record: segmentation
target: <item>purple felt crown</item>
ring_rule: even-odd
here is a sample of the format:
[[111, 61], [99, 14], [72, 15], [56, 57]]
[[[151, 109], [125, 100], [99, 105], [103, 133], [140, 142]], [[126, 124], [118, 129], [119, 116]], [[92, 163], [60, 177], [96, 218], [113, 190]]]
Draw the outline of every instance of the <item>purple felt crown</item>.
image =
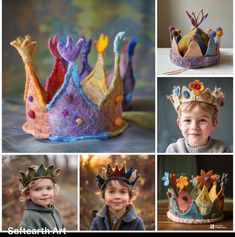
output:
[[[169, 200], [169, 210], [167, 214], [168, 218], [176, 222], [185, 223], [192, 223], [196, 224], [217, 222], [223, 219], [224, 194], [225, 186], [228, 180], [226, 172], [221, 176], [213, 173], [213, 170], [206, 172], [202, 169], [200, 175], [195, 177], [192, 176], [191, 180], [189, 182], [189, 178], [183, 174], [177, 174], [173, 173], [165, 172], [161, 180], [164, 182], [164, 186], [170, 186], [167, 192], [167, 196]], [[188, 183], [191, 182], [191, 185]]]
[[208, 34], [201, 30], [198, 26], [208, 17], [208, 13], [204, 14], [203, 10], [201, 10], [196, 17], [195, 12], [190, 13], [186, 12], [192, 24], [192, 31], [185, 35], [186, 36], [181, 37], [181, 29], [178, 29], [172, 26], [169, 27], [171, 46], [170, 58], [173, 63], [179, 66], [187, 68], [197, 68], [210, 66], [218, 63], [220, 59], [220, 47], [221, 37], [223, 34], [222, 28], [218, 27], [216, 31], [212, 30], [213, 29], [208, 29]]
[[[97, 62], [93, 69], [88, 62], [88, 55], [90, 51], [92, 42], [90, 38], [87, 42], [84, 36], [75, 41], [69, 35], [66, 42], [59, 41], [57, 36], [51, 37], [48, 41], [49, 50], [54, 59], [54, 66], [44, 89], [37, 77], [32, 64], [32, 57], [36, 43], [29, 35], [24, 38], [19, 38], [11, 43], [19, 52], [25, 65], [26, 79], [24, 97], [26, 108], [26, 122], [23, 126], [24, 131], [39, 138], [44, 138], [55, 141], [69, 141], [94, 138], [106, 139], [120, 134], [126, 129], [128, 125], [122, 118], [122, 107], [129, 109], [134, 85], [134, 79], [131, 60], [136, 43], [135, 38], [130, 41], [128, 46], [128, 62], [124, 61], [124, 55], [126, 51], [124, 47], [126, 41], [125, 36], [125, 32], [121, 32], [116, 35], [114, 42], [114, 48], [115, 60], [112, 72], [106, 76], [103, 54], [108, 45], [109, 40], [107, 36], [101, 34], [95, 44], [98, 55]], [[80, 61], [80, 69], [76, 64], [78, 58]]]
[[122, 168], [119, 169], [118, 165], [116, 164], [114, 169], [112, 168], [110, 164], [108, 164], [106, 170], [104, 167], [102, 170], [102, 174], [101, 176], [99, 175], [96, 176], [96, 179], [101, 190], [103, 190], [104, 189], [106, 184], [111, 180], [121, 180], [127, 183], [132, 189], [140, 176], [140, 174], [137, 175], [137, 170], [132, 169], [134, 168], [128, 168], [130, 169], [126, 170], [126, 165], [124, 162]]

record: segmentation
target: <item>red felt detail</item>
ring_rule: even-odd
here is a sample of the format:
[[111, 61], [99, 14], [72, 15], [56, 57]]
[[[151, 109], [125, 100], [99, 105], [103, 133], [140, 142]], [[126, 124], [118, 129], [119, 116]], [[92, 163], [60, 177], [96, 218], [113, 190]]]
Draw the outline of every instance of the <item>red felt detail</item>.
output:
[[186, 213], [190, 207], [192, 203], [192, 199], [188, 191], [187, 191], [183, 189], [179, 191], [178, 196], [178, 203], [179, 209], [181, 213]]
[[60, 58], [56, 58], [55, 63], [53, 67], [52, 71], [46, 83], [45, 90], [48, 94], [49, 98], [49, 102], [58, 90], [59, 88], [62, 84], [64, 80], [64, 78], [66, 71], [62, 62], [62, 59]]
[[120, 171], [119, 170], [118, 165], [115, 165], [114, 176], [119, 176], [120, 175]]
[[36, 113], [32, 110], [31, 109], [28, 113], [28, 116], [33, 119], [36, 117], [35, 114]]

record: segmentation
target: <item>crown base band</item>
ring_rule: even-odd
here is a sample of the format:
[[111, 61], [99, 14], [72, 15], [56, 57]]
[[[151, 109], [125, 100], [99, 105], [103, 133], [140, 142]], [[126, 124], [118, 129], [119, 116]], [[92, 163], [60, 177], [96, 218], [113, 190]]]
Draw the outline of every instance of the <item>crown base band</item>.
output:
[[220, 59], [220, 53], [214, 56], [192, 57], [183, 57], [176, 54], [171, 51], [170, 54], [170, 58], [172, 63], [178, 66], [191, 69], [201, 68], [211, 66], [219, 63]]
[[178, 223], [193, 224], [200, 224], [213, 223], [218, 222], [224, 219], [224, 214], [223, 214], [220, 216], [215, 218], [207, 219], [184, 219], [174, 215], [169, 211], [167, 213], [167, 217], [171, 220]]

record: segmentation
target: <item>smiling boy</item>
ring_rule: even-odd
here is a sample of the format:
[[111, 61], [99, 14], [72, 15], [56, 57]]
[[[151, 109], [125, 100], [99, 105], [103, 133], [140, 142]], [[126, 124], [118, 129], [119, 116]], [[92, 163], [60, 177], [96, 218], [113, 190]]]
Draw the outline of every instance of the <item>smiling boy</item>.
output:
[[208, 88], [204, 89], [204, 85], [198, 80], [193, 81], [195, 82], [190, 83], [188, 88], [184, 86], [182, 90], [178, 87], [174, 87], [173, 94], [168, 97], [171, 101], [175, 108], [178, 114], [177, 123], [182, 133], [183, 137], [178, 139], [176, 143], [173, 143], [168, 146], [166, 152], [169, 153], [200, 153], [204, 152], [213, 153], [220, 153], [229, 152], [229, 147], [221, 141], [214, 139], [210, 137], [211, 132], [216, 128], [217, 124], [217, 114], [220, 106], [224, 105], [224, 95], [220, 88], [216, 88], [213, 92]]

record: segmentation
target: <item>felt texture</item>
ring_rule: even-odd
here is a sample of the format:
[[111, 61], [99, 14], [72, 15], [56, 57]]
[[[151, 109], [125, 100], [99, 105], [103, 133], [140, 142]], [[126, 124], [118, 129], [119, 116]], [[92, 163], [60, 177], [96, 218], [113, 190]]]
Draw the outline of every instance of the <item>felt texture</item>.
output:
[[208, 46], [207, 50], [205, 54], [205, 56], [212, 56], [217, 54], [217, 47], [215, 43], [214, 38], [210, 38], [209, 43], [208, 41]]
[[170, 58], [172, 62], [173, 63], [181, 67], [190, 68], [194, 69], [195, 68], [199, 68], [206, 67], [219, 63], [220, 58], [220, 54], [218, 54], [214, 56], [204, 57], [206, 56], [198, 57], [182, 57], [178, 55], [174, 54], [171, 50], [170, 54]]
[[58, 37], [56, 36], [52, 36], [54, 37], [49, 38], [48, 43], [48, 47], [50, 52], [54, 59], [54, 63], [52, 71], [46, 83], [45, 90], [48, 94], [49, 100], [49, 102], [62, 84], [64, 80], [65, 72], [66, 74], [66, 69], [62, 61], [62, 59], [57, 49]]
[[203, 56], [201, 50], [197, 41], [193, 39], [192, 40], [189, 44], [187, 52], [185, 53], [184, 57], [199, 57]]
[[81, 67], [79, 71], [79, 78], [81, 82], [92, 70], [92, 69], [88, 62], [88, 55], [90, 52], [92, 43], [92, 39], [90, 39], [86, 42], [85, 38], [84, 40], [84, 44], [83, 42], [82, 47], [79, 58], [80, 60]]
[[[31, 39], [27, 37], [25, 41], [19, 40], [12, 43], [19, 51], [25, 64], [26, 72], [26, 87], [24, 96], [26, 107], [27, 122], [23, 125], [23, 129], [28, 133], [40, 138], [48, 138], [53, 141], [71, 141], [92, 138], [100, 138], [104, 139], [121, 134], [128, 126], [122, 117], [123, 85], [119, 70], [120, 64], [120, 50], [123, 46], [124, 42], [124, 31], [116, 35], [114, 42], [115, 60], [113, 77], [109, 88], [106, 87], [106, 78], [102, 53], [104, 52], [108, 44], [108, 36], [101, 34], [96, 44], [98, 55], [96, 66], [90, 74], [86, 77], [81, 84], [76, 61], [82, 49], [82, 56], [87, 63], [87, 55], [90, 49], [91, 41], [85, 42], [85, 37], [80, 37], [76, 42], [68, 35], [66, 43], [58, 42], [58, 38], [55, 36], [49, 39], [48, 44], [49, 49], [55, 60], [55, 64], [46, 86], [49, 96], [42, 87], [34, 72], [31, 62], [32, 53], [35, 43], [32, 43]], [[64, 70], [62, 58], [69, 63], [63, 81], [61, 80]], [[130, 56], [134, 52], [130, 50]], [[23, 47], [26, 41], [27, 46]]]

